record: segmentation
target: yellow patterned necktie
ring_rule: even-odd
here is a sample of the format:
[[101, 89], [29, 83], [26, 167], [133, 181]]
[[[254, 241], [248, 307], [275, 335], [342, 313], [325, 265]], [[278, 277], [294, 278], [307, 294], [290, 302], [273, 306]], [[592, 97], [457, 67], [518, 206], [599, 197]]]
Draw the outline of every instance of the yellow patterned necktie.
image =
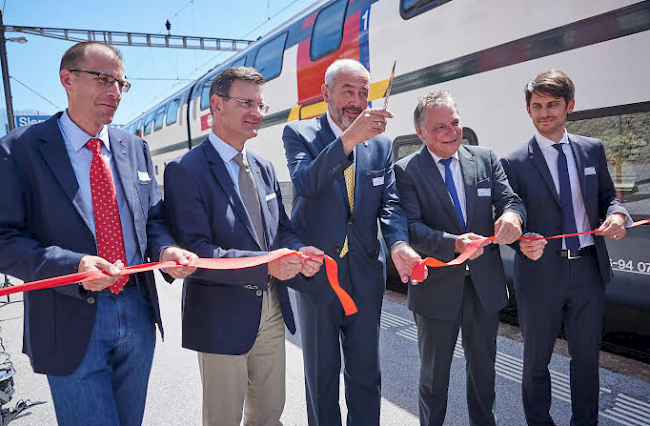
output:
[[[350, 209], [351, 214], [354, 209], [354, 170], [352, 164], [345, 169], [344, 174], [347, 192]], [[343, 247], [340, 253], [340, 258], [342, 258], [347, 254], [349, 250], [348, 245], [348, 238], [346, 234], [346, 236]]]

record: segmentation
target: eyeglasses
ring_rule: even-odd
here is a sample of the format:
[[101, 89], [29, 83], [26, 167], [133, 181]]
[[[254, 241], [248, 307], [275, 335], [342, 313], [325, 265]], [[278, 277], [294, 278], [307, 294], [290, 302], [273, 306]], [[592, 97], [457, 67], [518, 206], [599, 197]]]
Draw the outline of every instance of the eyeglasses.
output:
[[267, 113], [269, 109], [269, 105], [262, 103], [258, 103], [253, 100], [249, 99], [243, 99], [232, 97], [225, 95], [219, 95], [219, 96], [228, 100], [232, 100], [236, 101], [240, 103], [245, 107], [249, 109], [256, 109], [263, 114]]
[[68, 71], [75, 72], [81, 72], [89, 74], [96, 76], [95, 79], [99, 84], [105, 87], [111, 87], [116, 81], [121, 92], [128, 92], [131, 86], [131, 84], [125, 80], [118, 79], [113, 76], [109, 74], [94, 71], [90, 71], [75, 69], [71, 69]]

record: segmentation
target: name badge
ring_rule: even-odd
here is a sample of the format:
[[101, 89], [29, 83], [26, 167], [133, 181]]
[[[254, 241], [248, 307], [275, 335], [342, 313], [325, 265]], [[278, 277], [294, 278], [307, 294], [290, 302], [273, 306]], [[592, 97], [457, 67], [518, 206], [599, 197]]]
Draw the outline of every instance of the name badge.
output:
[[277, 197], [277, 195], [274, 191], [273, 193], [266, 195], [265, 199], [267, 202]]
[[373, 186], [379, 186], [384, 184], [384, 176], [382, 175], [383, 176], [376, 177], [372, 179]]
[[478, 196], [481, 197], [491, 197], [491, 188], [479, 188], [477, 189], [478, 193]]
[[585, 176], [592, 175], [596, 175], [596, 171], [595, 167], [586, 167], [584, 171], [585, 175]]
[[147, 172], [138, 171], [138, 177], [140, 181], [150, 181], [151, 179]]

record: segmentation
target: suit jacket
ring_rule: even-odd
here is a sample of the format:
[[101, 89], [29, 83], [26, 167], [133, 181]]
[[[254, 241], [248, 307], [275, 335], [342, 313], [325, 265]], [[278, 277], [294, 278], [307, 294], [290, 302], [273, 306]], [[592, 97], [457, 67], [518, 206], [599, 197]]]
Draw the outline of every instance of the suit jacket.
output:
[[[296, 233], [308, 244], [316, 246], [337, 260], [347, 234], [349, 250], [347, 257], [356, 302], [367, 300], [381, 302], [385, 286], [385, 256], [379, 243], [377, 220], [381, 225], [381, 231], [389, 250], [396, 241], [408, 241], [405, 215], [398, 201], [398, 195], [394, 177], [391, 141], [384, 136], [377, 136], [356, 146], [356, 155], [354, 211], [351, 215], [343, 171], [352, 163], [344, 152], [341, 139], [335, 137], [329, 125], [326, 114], [318, 118], [292, 123], [284, 128], [283, 139], [294, 191], [292, 222]], [[293, 281], [314, 303], [328, 304], [336, 297], [327, 282], [326, 272], [322, 270], [310, 279], [299, 277]], [[342, 286], [350, 288], [348, 283], [341, 282]]]
[[[45, 122], [10, 132], [0, 142], [0, 195], [4, 204], [0, 212], [0, 270], [26, 281], [30, 281], [77, 272], [82, 256], [97, 254], [95, 238], [82, 208], [81, 193], [57, 121], [62, 113], [58, 113]], [[35, 372], [56, 375], [66, 375], [72, 373], [83, 359], [95, 320], [96, 309], [96, 293], [86, 291], [75, 284], [59, 288], [34, 291], [25, 294], [24, 335], [24, 352], [29, 355]], [[149, 258], [157, 262], [161, 249], [175, 244], [164, 223], [161, 195], [155, 179], [141, 180], [139, 171], [153, 177], [153, 168], [147, 144], [135, 136], [109, 127], [109, 139], [116, 167], [133, 220], [140, 253], [143, 260]], [[141, 280], [148, 288], [156, 322], [163, 333], [153, 273], [140, 274]]]
[[[201, 258], [232, 258], [265, 255], [255, 238], [253, 226], [224, 162], [207, 138], [199, 146], [167, 165], [164, 175], [167, 219], [180, 245], [194, 252]], [[254, 344], [259, 328], [262, 303], [262, 291], [268, 289], [269, 279], [267, 264], [243, 270], [220, 271], [198, 270], [184, 281], [182, 321], [182, 347], [202, 352], [239, 355], [248, 352]], [[272, 164], [247, 150], [247, 156], [255, 181], [261, 206], [262, 217], [268, 251], [284, 247], [297, 250], [304, 245], [293, 233], [290, 222], [284, 210], [279, 186]], [[286, 283], [275, 280], [276, 287], [285, 322], [291, 333], [296, 331]]]
[[[522, 199], [528, 211], [528, 219], [526, 231], [538, 233], [545, 236], [563, 234], [561, 203], [550, 172], [544, 157], [534, 136], [529, 142], [502, 159], [502, 163], [512, 186]], [[609, 213], [619, 212], [628, 213], [616, 197], [616, 191], [608, 170], [604, 146], [600, 140], [576, 135], [568, 134], [569, 142], [575, 158], [580, 185], [586, 211], [592, 229], [596, 229]], [[521, 285], [523, 279], [530, 280], [540, 279], [539, 268], [552, 268], [560, 262], [559, 252], [562, 248], [562, 239], [549, 240], [541, 258], [534, 262], [518, 251], [515, 257], [515, 286]], [[603, 282], [607, 283], [611, 280], [612, 272], [609, 258], [603, 236], [593, 236], [598, 259], [598, 263]], [[592, 170], [596, 173], [585, 175], [585, 169]]]
[[[408, 218], [408, 228], [412, 246], [424, 255], [432, 256], [444, 261], [449, 261], [456, 257], [455, 242], [457, 236], [464, 233], [445, 183], [428, 149], [425, 145], [421, 150], [397, 162], [395, 169], [402, 204]], [[516, 212], [525, 222], [526, 212], [518, 196], [514, 193], [496, 156], [492, 150], [482, 147], [461, 145], [458, 152], [466, 198], [466, 231], [489, 237], [494, 234], [494, 221], [503, 213], [509, 211]], [[457, 317], [462, 301], [463, 285], [466, 274], [466, 264], [455, 266], [429, 269], [428, 277], [423, 283], [409, 286], [408, 298], [409, 308], [414, 312], [431, 318], [451, 320]], [[483, 307], [488, 315], [494, 315], [508, 303], [504, 272], [498, 245], [487, 245], [482, 256], [467, 262], [474, 286]]]

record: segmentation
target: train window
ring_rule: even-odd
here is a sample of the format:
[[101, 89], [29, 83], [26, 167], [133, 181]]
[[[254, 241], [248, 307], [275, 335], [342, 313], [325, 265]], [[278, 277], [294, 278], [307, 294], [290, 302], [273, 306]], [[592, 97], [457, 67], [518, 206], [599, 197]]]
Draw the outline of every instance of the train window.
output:
[[136, 136], [140, 136], [141, 135], [143, 119], [139, 119], [135, 124], [134, 133]]
[[397, 137], [393, 142], [393, 158], [395, 162], [417, 151], [422, 147], [423, 143], [416, 134], [411, 134]]
[[212, 78], [208, 78], [204, 83], [200, 93], [201, 98], [200, 103], [200, 110], [204, 110], [210, 107], [210, 89], [212, 81]]
[[231, 66], [235, 67], [236, 66], [245, 66], [247, 57], [246, 55], [238, 59], [231, 64]]
[[143, 135], [148, 135], [151, 133], [153, 125], [154, 112], [151, 112], [145, 117], [144, 122]]
[[463, 137], [462, 144], [471, 145], [475, 146], [478, 145], [478, 139], [475, 132], [470, 128], [466, 127], [463, 127]]
[[571, 114], [567, 126], [567, 132], [597, 138], [603, 141], [605, 148], [609, 171], [616, 188], [617, 196], [625, 205], [631, 215], [637, 218], [647, 218], [650, 214], [650, 101], [638, 104], [579, 112]]
[[176, 123], [178, 118], [178, 111], [180, 104], [180, 99], [176, 98], [169, 102], [167, 106], [166, 119], [165, 125], [170, 125]]
[[281, 73], [283, 62], [283, 57], [285, 44], [287, 37], [287, 33], [285, 32], [260, 47], [257, 52], [254, 63], [254, 68], [263, 75], [264, 78], [267, 82], [276, 77]]
[[325, 8], [318, 14], [313, 27], [310, 49], [310, 59], [314, 61], [331, 53], [337, 50], [341, 43], [343, 32], [344, 19], [347, 6], [347, 0], [339, 0]]
[[162, 129], [163, 125], [165, 109], [165, 106], [163, 105], [156, 111], [155, 116], [154, 127], [154, 131], [158, 131], [158, 130]]
[[403, 19], [409, 19], [426, 11], [451, 1], [452, 0], [400, 0], [400, 13]]

